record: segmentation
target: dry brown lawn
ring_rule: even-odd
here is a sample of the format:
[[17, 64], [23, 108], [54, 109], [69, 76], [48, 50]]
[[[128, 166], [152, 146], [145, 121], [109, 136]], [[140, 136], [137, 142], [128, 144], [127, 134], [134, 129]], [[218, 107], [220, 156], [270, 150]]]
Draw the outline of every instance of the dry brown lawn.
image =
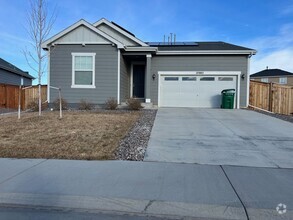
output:
[[80, 159], [93, 160], [114, 159], [114, 155], [121, 139], [123, 139], [129, 130], [139, 118], [140, 112], [103, 113], [93, 112], [65, 112], [62, 119], [58, 118], [59, 112], [46, 112], [40, 117], [35, 113], [24, 113], [19, 121], [16, 115], [0, 116], [0, 157], [19, 158], [44, 158], [67, 159]]

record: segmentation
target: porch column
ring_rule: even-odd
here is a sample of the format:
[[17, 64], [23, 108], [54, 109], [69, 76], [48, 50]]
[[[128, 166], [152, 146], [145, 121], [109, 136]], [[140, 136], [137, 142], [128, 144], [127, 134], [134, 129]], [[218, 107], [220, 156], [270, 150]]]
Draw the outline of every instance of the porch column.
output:
[[152, 78], [151, 73], [151, 62], [152, 56], [151, 54], [147, 54], [146, 57], [146, 65], [145, 82], [145, 102], [147, 103], [151, 103], [151, 97], [150, 99], [151, 95], [150, 93], [151, 91], [151, 82]]

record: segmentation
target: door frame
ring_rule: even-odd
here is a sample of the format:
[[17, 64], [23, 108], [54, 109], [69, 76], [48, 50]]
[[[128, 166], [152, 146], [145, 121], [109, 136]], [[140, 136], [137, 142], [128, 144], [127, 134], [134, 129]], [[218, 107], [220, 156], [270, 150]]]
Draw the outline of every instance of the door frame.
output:
[[145, 72], [146, 70], [146, 63], [143, 61], [133, 61], [132, 63], [131, 61], [131, 65], [130, 78], [130, 91], [129, 89], [130, 93], [130, 97], [133, 98], [133, 66], [136, 65], [144, 65], [145, 67]]
[[239, 109], [240, 107], [240, 81], [241, 71], [158, 71], [158, 107], [161, 107], [160, 92], [161, 94], [161, 76], [166, 75], [178, 75], [180, 76], [185, 75], [204, 76], [210, 76], [215, 75], [215, 76], [219, 75], [230, 76], [235, 76], [237, 77], [236, 82], [237, 82], [236, 86], [237, 90], [236, 99], [236, 109]]

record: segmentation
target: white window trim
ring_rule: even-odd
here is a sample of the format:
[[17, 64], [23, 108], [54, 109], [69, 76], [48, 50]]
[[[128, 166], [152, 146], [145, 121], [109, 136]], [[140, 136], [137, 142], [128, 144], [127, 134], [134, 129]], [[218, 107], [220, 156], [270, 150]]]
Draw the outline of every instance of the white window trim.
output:
[[[95, 57], [96, 53], [71, 53], [72, 57], [72, 83], [71, 88], [86, 88], [84, 89], [94, 88], [92, 89], [96, 88], [95, 83]], [[75, 57], [77, 56], [92, 56], [93, 58], [93, 64], [92, 68], [93, 68], [92, 80], [93, 84], [91, 85], [76, 85], [75, 82]]]
[[261, 80], [261, 82], [268, 83], [269, 81], [268, 77], [262, 77]]
[[[279, 84], [287, 84], [288, 80], [287, 82], [287, 77], [280, 77], [279, 80]], [[284, 79], [284, 82], [281, 82], [281, 79]]]

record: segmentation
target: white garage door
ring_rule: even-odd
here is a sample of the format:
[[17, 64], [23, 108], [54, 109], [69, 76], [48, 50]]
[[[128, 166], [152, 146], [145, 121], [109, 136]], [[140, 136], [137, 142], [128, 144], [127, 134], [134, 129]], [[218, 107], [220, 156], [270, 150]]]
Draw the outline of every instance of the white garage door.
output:
[[161, 107], [199, 107], [216, 108], [220, 108], [221, 102], [221, 91], [225, 89], [235, 89], [237, 92], [237, 76], [212, 76], [214, 75], [206, 76], [198, 76], [171, 75], [161, 75], [160, 78], [160, 103], [159, 103]]

